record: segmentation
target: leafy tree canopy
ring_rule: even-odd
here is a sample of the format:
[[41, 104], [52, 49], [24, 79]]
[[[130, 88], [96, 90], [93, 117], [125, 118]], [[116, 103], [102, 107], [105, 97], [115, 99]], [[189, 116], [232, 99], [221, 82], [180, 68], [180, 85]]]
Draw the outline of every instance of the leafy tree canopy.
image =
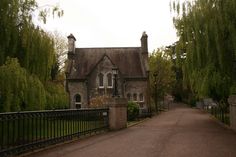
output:
[[233, 82], [233, 63], [235, 59], [236, 47], [236, 0], [196, 0], [194, 1], [186, 1], [181, 4], [177, 1], [172, 1], [171, 8], [176, 14], [173, 20], [179, 39], [176, 46], [176, 52], [179, 56], [183, 55], [187, 58], [182, 63], [183, 79], [184, 87], [189, 89], [197, 98], [211, 97], [217, 100], [226, 99], [230, 93], [230, 88]]
[[[167, 49], [162, 48], [160, 48], [156, 50], [149, 56], [150, 78], [150, 81], [152, 89], [152, 96], [154, 96], [155, 90], [157, 90], [157, 94], [159, 98], [163, 98], [163, 97], [166, 93], [170, 93], [174, 84], [175, 80], [175, 75], [173, 70], [172, 69], [172, 62], [171, 57], [168, 52]], [[157, 89], [155, 89], [155, 81], [157, 85]], [[154, 74], [156, 74], [156, 81], [154, 75]]]
[[[50, 7], [39, 7], [35, 0], [1, 0], [0, 3], [0, 67], [0, 112], [27, 110], [36, 110], [48, 108], [65, 107], [68, 103], [67, 95], [64, 90], [62, 83], [49, 82], [53, 76], [51, 75], [53, 67], [57, 61], [57, 52], [55, 46], [55, 39], [48, 33], [41, 29], [33, 23], [32, 18], [36, 11], [38, 12], [38, 16], [45, 22], [50, 12]], [[51, 14], [57, 14], [59, 17], [63, 15], [63, 11], [56, 7], [51, 7]], [[55, 107], [48, 107], [49, 104]]]

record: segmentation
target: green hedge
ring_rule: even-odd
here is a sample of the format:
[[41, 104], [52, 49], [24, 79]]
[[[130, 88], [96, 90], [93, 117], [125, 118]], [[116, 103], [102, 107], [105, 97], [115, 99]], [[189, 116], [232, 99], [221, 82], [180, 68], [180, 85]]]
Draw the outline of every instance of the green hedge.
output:
[[136, 119], [137, 117], [138, 119], [139, 113], [139, 107], [137, 103], [135, 102], [130, 101], [128, 102], [127, 111], [127, 115], [128, 121], [132, 121]]

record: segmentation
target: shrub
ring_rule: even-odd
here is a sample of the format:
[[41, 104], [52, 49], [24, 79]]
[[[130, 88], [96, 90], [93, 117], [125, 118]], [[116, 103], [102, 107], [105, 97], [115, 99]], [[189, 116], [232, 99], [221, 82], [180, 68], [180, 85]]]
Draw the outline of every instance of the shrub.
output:
[[56, 109], [64, 109], [69, 108], [69, 97], [67, 93], [66, 93], [64, 88], [63, 85], [58, 82], [47, 82], [45, 86], [46, 94], [46, 104], [45, 109], [49, 110]]
[[93, 98], [90, 100], [90, 107], [93, 108], [100, 108], [107, 107], [105, 105], [108, 99], [108, 96], [97, 96]]
[[137, 103], [135, 102], [130, 101], [128, 102], [127, 111], [127, 116], [129, 117], [127, 117], [129, 121], [133, 121], [134, 120], [138, 117], [139, 113], [139, 107]]

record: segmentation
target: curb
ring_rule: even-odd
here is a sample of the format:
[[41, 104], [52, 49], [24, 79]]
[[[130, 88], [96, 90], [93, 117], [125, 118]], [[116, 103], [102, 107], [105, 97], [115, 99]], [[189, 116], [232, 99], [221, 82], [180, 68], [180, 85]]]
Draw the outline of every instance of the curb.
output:
[[160, 115], [169, 111], [171, 110], [166, 110], [168, 111], [164, 111], [157, 114], [153, 115], [150, 117], [145, 118], [139, 121], [135, 122], [134, 123], [129, 125], [127, 123], [127, 128], [132, 127], [139, 124], [152, 119], [152, 118], [160, 116]]
[[79, 141], [94, 137], [95, 136], [105, 134], [110, 131], [100, 131], [102, 132], [92, 134], [90, 135], [84, 135], [79, 138], [71, 139], [73, 140], [66, 141], [59, 143], [47, 146], [48, 147], [45, 147], [33, 150], [30, 151], [19, 155], [16, 155], [16, 157], [27, 157], [32, 155], [38, 153], [49, 150], [55, 148], [68, 144], [74, 143]]
[[129, 125], [127, 123], [127, 128], [132, 127], [139, 124], [151, 119], [152, 118], [145, 118], [139, 121], [135, 122], [134, 123]]
[[214, 116], [208, 113], [210, 116], [212, 120], [213, 120], [223, 127], [233, 131], [235, 132], [230, 126], [224, 123], [219, 120]]
[[213, 115], [204, 110], [200, 109], [199, 110], [204, 112], [204, 113], [208, 114], [211, 119], [218, 124], [223, 127], [234, 132], [235, 134], [236, 132], [235, 130], [234, 130], [228, 125], [222, 122]]

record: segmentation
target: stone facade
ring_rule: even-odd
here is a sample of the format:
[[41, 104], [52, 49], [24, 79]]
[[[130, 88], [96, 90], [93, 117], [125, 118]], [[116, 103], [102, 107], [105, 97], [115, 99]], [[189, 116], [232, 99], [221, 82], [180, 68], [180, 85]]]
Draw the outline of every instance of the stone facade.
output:
[[69, 94], [70, 100], [70, 105], [72, 104], [74, 105], [69, 107], [74, 108], [76, 108], [76, 99], [75, 100], [76, 94], [78, 94], [82, 97], [80, 98], [81, 100], [79, 104], [78, 102], [79, 107], [78, 105], [77, 108], [86, 108], [87, 106], [87, 99], [88, 101], [87, 96], [88, 98], [87, 92], [88, 94], [87, 89], [87, 83], [85, 82], [75, 82], [77, 81], [68, 83], [68, 89], [70, 89], [70, 93], [75, 93], [73, 94]]
[[138, 102], [141, 109], [147, 109], [149, 104], [149, 75], [148, 60], [147, 37], [146, 33], [144, 32], [141, 38], [141, 47], [137, 47], [97, 48], [75, 48], [75, 44], [76, 38], [72, 35], [68, 36], [68, 57], [66, 71], [66, 89], [70, 96], [70, 108], [85, 108], [90, 107], [90, 100], [97, 97], [101, 96], [112, 97], [113, 89], [113, 79], [112, 68], [117, 67], [118, 69], [118, 93], [121, 98], [126, 98], [130, 100]]

